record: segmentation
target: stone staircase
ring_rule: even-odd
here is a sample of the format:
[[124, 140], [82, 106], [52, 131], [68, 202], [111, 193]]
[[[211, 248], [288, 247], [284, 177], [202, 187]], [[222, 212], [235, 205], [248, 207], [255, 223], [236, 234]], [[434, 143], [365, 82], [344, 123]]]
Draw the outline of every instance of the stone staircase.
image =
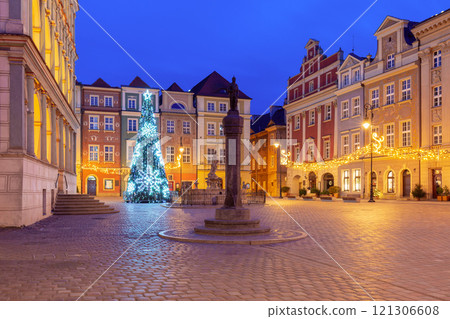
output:
[[83, 194], [57, 194], [55, 205], [53, 209], [53, 215], [74, 215], [97, 214], [110, 214], [120, 212], [96, 199], [92, 196]]

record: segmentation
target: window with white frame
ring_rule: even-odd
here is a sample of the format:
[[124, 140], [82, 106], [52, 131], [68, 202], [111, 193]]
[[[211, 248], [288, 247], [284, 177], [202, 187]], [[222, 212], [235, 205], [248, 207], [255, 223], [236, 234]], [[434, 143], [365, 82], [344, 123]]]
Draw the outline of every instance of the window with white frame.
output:
[[106, 131], [113, 131], [114, 129], [114, 117], [106, 116], [105, 115], [104, 122], [105, 120], [104, 126]]
[[401, 81], [402, 91], [402, 101], [411, 99], [411, 81], [410, 79], [406, 79]]
[[308, 160], [309, 162], [313, 162], [315, 158], [314, 149], [314, 143], [309, 143], [308, 148]]
[[358, 191], [357, 192], [361, 191], [361, 170], [359, 169], [355, 169], [353, 172], [354, 179], [353, 186], [354, 191]]
[[386, 86], [386, 105], [389, 105], [394, 103], [394, 84], [390, 84]]
[[114, 181], [116, 180], [112, 179], [104, 179], [104, 189], [107, 190], [113, 190], [114, 188]]
[[356, 133], [352, 135], [353, 137], [353, 151], [359, 150], [360, 148], [360, 134], [358, 133]]
[[402, 145], [403, 147], [407, 147], [411, 146], [411, 121], [406, 121], [402, 123]]
[[227, 104], [225, 103], [219, 103], [219, 111], [222, 112], [227, 112]]
[[295, 118], [295, 130], [301, 129], [300, 128], [300, 115], [296, 115]]
[[441, 66], [441, 50], [438, 50], [433, 53], [433, 67], [436, 68]]
[[433, 87], [433, 107], [437, 107], [442, 105], [442, 86], [441, 85]]
[[330, 159], [330, 141], [331, 140], [328, 139], [324, 140], [323, 148], [324, 148], [323, 154], [323, 158], [326, 159]]
[[220, 136], [224, 136], [225, 134], [224, 133], [224, 129], [223, 124], [220, 124], [219, 127], [219, 134]]
[[127, 162], [131, 162], [133, 158], [135, 147], [135, 141], [127, 141]]
[[183, 163], [190, 163], [191, 161], [191, 149], [190, 147], [186, 147], [185, 149], [184, 147], [183, 158]]
[[353, 78], [353, 82], [356, 83], [354, 82], [359, 82], [361, 79], [360, 73], [360, 69], [356, 69], [355, 71], [354, 69]]
[[191, 122], [187, 121], [183, 121], [183, 134], [190, 134], [191, 132]]
[[350, 189], [350, 174], [349, 170], [343, 170], [343, 191], [349, 191]]
[[295, 89], [294, 90], [294, 99], [297, 99], [299, 95], [298, 94], [298, 88], [297, 88]]
[[315, 125], [315, 110], [310, 110], [309, 113], [309, 125]]
[[325, 112], [324, 121], [332, 120], [331, 119], [331, 105], [326, 105], [325, 108]]
[[99, 120], [99, 117], [97, 116], [89, 116], [89, 129], [92, 130], [98, 130], [99, 128], [98, 124]]
[[214, 136], [216, 135], [215, 128], [215, 123], [208, 123], [207, 126], [207, 135], [210, 136]]
[[90, 98], [90, 106], [99, 106], [99, 97], [95, 95], [91, 95]]
[[136, 109], [136, 98], [128, 98], [128, 109]]
[[352, 116], [356, 116], [361, 114], [360, 97], [357, 97], [352, 99], [352, 107], [353, 111], [352, 112]]
[[89, 161], [98, 161], [98, 157], [99, 149], [98, 145], [89, 145]]
[[136, 119], [128, 119], [128, 132], [137, 132], [138, 126], [138, 120]]
[[332, 83], [331, 82], [331, 72], [328, 72], [326, 75], [326, 84]]
[[386, 147], [394, 147], [395, 136], [394, 125], [395, 124], [389, 124], [387, 125], [386, 126]]
[[214, 112], [215, 110], [215, 103], [213, 102], [208, 102], [207, 105], [207, 111], [209, 111]]
[[441, 145], [442, 143], [442, 125], [435, 125], [437, 126], [433, 126], [433, 144], [436, 145]]
[[107, 96], [105, 96], [104, 101], [105, 108], [106, 107], [112, 107], [113, 105], [113, 97]]
[[379, 89], [373, 89], [371, 92], [371, 104], [373, 108], [375, 108], [379, 107]]
[[394, 193], [395, 191], [395, 179], [393, 171], [389, 171], [387, 177], [387, 193]]
[[342, 111], [342, 119], [349, 118], [349, 103], [348, 101], [344, 101], [341, 103]]
[[215, 149], [213, 148], [207, 148], [207, 164], [212, 164], [213, 160], [217, 160], [217, 153]]
[[225, 164], [226, 159], [225, 155], [225, 151], [227, 151], [223, 148], [222, 147], [219, 151], [219, 163], [221, 164]]
[[167, 146], [166, 149], [166, 163], [174, 163], [175, 161], [175, 147], [173, 146]]
[[350, 148], [349, 137], [348, 135], [344, 135], [343, 137], [342, 135], [342, 154], [344, 155], [348, 155], [350, 152]]
[[309, 92], [312, 92], [314, 89], [314, 84], [312, 80], [310, 83], [309, 81]]
[[114, 162], [114, 146], [104, 146], [104, 154], [105, 162]]
[[296, 148], [295, 149], [295, 162], [298, 163], [300, 162], [300, 148], [298, 147]]
[[395, 67], [395, 55], [393, 54], [391, 54], [387, 56], [387, 69], [390, 69]]
[[174, 130], [175, 126], [175, 121], [173, 120], [167, 120], [166, 125], [166, 132], [169, 133], [174, 133], [175, 129]]
[[348, 73], [344, 74], [343, 75], [343, 86], [348, 86], [350, 83], [350, 77]]

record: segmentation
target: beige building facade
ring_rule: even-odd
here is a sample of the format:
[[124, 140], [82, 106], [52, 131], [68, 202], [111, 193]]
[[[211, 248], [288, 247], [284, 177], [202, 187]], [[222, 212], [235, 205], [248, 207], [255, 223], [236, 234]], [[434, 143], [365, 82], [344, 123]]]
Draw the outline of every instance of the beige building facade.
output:
[[75, 15], [78, 10], [77, 1], [35, 1], [0, 0], [0, 100], [0, 201], [5, 204], [0, 208], [0, 226], [19, 226], [31, 224], [50, 215], [56, 192], [76, 192], [75, 151], [76, 132], [79, 124], [74, 112], [74, 99], [75, 83], [74, 64], [77, 58], [75, 47], [74, 28]]

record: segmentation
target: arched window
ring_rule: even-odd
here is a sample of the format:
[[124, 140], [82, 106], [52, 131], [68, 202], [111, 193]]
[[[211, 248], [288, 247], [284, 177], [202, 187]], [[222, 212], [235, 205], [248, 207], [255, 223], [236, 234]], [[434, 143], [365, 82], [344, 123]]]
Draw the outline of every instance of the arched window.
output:
[[395, 179], [393, 171], [389, 171], [387, 177], [387, 192], [390, 193], [394, 193], [395, 191]]
[[171, 105], [171, 109], [185, 109], [185, 106], [183, 104], [179, 103], [175, 103]]

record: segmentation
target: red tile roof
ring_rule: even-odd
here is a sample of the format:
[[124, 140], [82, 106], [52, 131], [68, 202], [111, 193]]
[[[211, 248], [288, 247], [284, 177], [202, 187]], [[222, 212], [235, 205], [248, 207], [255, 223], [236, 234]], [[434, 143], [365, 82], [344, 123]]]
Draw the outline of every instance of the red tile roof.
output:
[[176, 82], [174, 82], [169, 88], [164, 91], [179, 92], [184, 92]]
[[128, 87], [143, 88], [151, 88], [148, 84], [143, 81], [139, 76], [136, 76], [134, 80], [128, 85]]
[[110, 88], [112, 87], [101, 78], [98, 78], [94, 83], [89, 86], [100, 87], [106, 88]]

